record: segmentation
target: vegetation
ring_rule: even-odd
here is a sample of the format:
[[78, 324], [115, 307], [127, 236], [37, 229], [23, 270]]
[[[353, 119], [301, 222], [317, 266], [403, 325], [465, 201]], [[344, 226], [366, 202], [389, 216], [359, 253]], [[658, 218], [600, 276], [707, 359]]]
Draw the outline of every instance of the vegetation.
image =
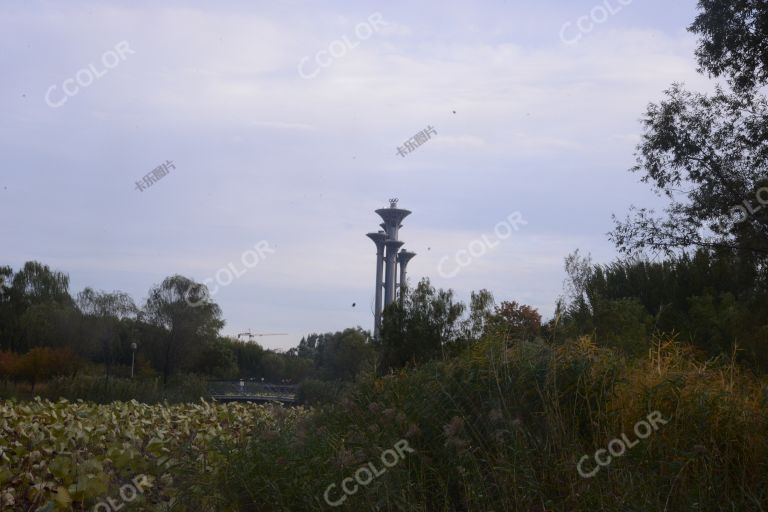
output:
[[[695, 93], [673, 84], [664, 101], [648, 106], [634, 171], [668, 202], [663, 214], [636, 208], [610, 233], [623, 258], [601, 265], [576, 251], [564, 261], [568, 279], [554, 317], [544, 322], [536, 309], [512, 300], [497, 303], [486, 289], [472, 294], [468, 305], [423, 278], [385, 311], [380, 340], [358, 327], [334, 333], [310, 334], [285, 354], [221, 336], [222, 314], [203, 286], [177, 274], [153, 287], [141, 308], [125, 293], [84, 290], [72, 298], [67, 274], [30, 261], [19, 270], [0, 266], [0, 392], [15, 399], [0, 401], [0, 508], [16, 510], [84, 510], [119, 491], [122, 485], [140, 474], [148, 475], [152, 487], [124, 510], [285, 511], [329, 509], [327, 491], [333, 486], [339, 510], [414, 511], [765, 511], [768, 501], [768, 210], [740, 207], [768, 186], [768, 101], [760, 92], [768, 83], [768, 9], [756, 0], [699, 0], [700, 13], [690, 30], [701, 37], [697, 55], [703, 72], [727, 80], [712, 96]], [[310, 409], [212, 404], [200, 400], [211, 377], [300, 382], [300, 397]], [[348, 493], [342, 483], [404, 441], [410, 449], [385, 471]], [[593, 469], [601, 452], [626, 435], [638, 441], [587, 477], [577, 467], [585, 458]], [[664, 420], [643, 438], [635, 427], [651, 414]], [[136, 343], [135, 376], [128, 377]]]
[[[145, 405], [134, 401], [97, 405], [93, 403], [38, 400], [30, 402], [0, 401], [0, 458], [3, 462], [0, 473], [0, 506], [4, 510], [90, 510], [97, 502], [119, 496], [119, 487], [139, 475], [146, 475], [152, 486], [126, 506], [126, 510], [170, 510], [182, 494], [189, 491], [186, 484], [192, 473], [208, 475], [224, 462], [220, 459], [223, 448], [243, 441], [248, 434], [262, 427], [272, 432], [276, 427], [271, 407], [252, 405], [194, 403], [182, 405]], [[303, 414], [300, 409], [280, 413], [291, 416]]]
[[[442, 511], [447, 510], [635, 510], [761, 510], [768, 506], [768, 433], [766, 381], [744, 372], [729, 358], [706, 359], [696, 349], [668, 340], [658, 340], [644, 357], [629, 360], [616, 351], [596, 346], [588, 337], [557, 346], [539, 342], [506, 343], [492, 339], [477, 344], [460, 357], [361, 383], [347, 398], [296, 418], [277, 432], [254, 436], [238, 450], [228, 451], [221, 472], [210, 483], [210, 491], [225, 489], [220, 510], [261, 511], [314, 510], [329, 509], [322, 496], [328, 485], [337, 484], [370, 461], [379, 464], [382, 452], [405, 438], [415, 452], [348, 499], [338, 510]], [[668, 423], [590, 480], [580, 477], [575, 464], [625, 433], [631, 436], [635, 424], [657, 409]]]

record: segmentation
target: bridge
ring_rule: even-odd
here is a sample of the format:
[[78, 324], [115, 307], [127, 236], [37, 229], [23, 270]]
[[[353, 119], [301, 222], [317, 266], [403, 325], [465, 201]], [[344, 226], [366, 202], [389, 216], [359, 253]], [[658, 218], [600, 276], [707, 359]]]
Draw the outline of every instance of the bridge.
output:
[[220, 402], [251, 402], [262, 403], [277, 402], [287, 404], [298, 404], [298, 385], [282, 385], [243, 380], [218, 380], [207, 382], [208, 393], [213, 400]]

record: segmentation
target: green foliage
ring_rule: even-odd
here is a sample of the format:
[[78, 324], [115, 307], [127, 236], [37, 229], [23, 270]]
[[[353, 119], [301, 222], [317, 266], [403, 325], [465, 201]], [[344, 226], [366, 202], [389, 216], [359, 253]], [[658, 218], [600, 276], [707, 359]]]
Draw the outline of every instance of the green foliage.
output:
[[[760, 382], [725, 360], [705, 360], [685, 346], [667, 341], [654, 345], [647, 358], [627, 360], [585, 338], [555, 347], [539, 342], [517, 342], [509, 346], [497, 340], [483, 340], [457, 359], [431, 362], [419, 368], [361, 382], [339, 402], [317, 408], [308, 415], [278, 418], [274, 430], [256, 429], [251, 440], [222, 454], [226, 463], [205, 488], [212, 494], [218, 493], [220, 510], [262, 511], [327, 510], [322, 493], [370, 462], [380, 466], [382, 452], [404, 438], [414, 452], [348, 499], [338, 510], [424, 511], [477, 510], [689, 510], [691, 502], [700, 504], [699, 510], [755, 510], [768, 505], [768, 421]], [[592, 479], [581, 478], [575, 463], [625, 433], [632, 437], [633, 425], [657, 409], [668, 423]]]
[[455, 301], [452, 290], [436, 290], [427, 279], [422, 279], [414, 290], [409, 290], [402, 303], [396, 302], [385, 309], [382, 324], [380, 346], [383, 369], [399, 368], [409, 363], [422, 363], [434, 358], [444, 356], [446, 350], [461, 343], [462, 328], [461, 319], [466, 307], [463, 303]]
[[90, 375], [79, 375], [75, 378], [60, 378], [54, 379], [39, 388], [36, 394], [51, 400], [65, 399], [74, 400], [80, 399], [97, 403], [108, 404], [114, 401], [126, 401], [135, 400], [146, 404], [196, 402], [208, 396], [206, 380], [192, 375], [174, 376], [167, 385], [162, 383], [159, 378], [108, 378]]
[[541, 316], [537, 310], [527, 305], [517, 303], [516, 301], [508, 302], [504, 301], [500, 305], [496, 307], [494, 313], [488, 318], [488, 330], [493, 333], [500, 333], [511, 338], [531, 341], [537, 337], [541, 330]]
[[616, 347], [629, 354], [638, 354], [646, 351], [652, 337], [659, 332], [673, 334], [700, 347], [712, 356], [732, 352], [735, 343], [746, 350], [739, 356], [758, 367], [768, 370], [768, 358], [764, 349], [768, 346], [768, 292], [766, 268], [750, 259], [727, 252], [699, 251], [691, 256], [685, 255], [659, 262], [636, 259], [618, 261], [608, 265], [592, 265], [589, 258], [583, 258], [578, 265], [573, 257], [568, 260], [566, 267], [570, 274], [571, 287], [570, 301], [559, 338], [593, 335], [599, 345]]
[[643, 120], [645, 132], [637, 151], [637, 164], [632, 170], [643, 175], [642, 180], [650, 185], [654, 192], [668, 200], [663, 216], [651, 210], [632, 207], [625, 221], [616, 220], [611, 237], [619, 249], [630, 254], [646, 249], [669, 255], [690, 248], [729, 249], [764, 260], [768, 254], [768, 214], [764, 208], [751, 214], [742, 203], [757, 204], [757, 192], [768, 183], [768, 153], [763, 149], [768, 136], [768, 101], [761, 95], [745, 97], [728, 93], [719, 88], [711, 95], [692, 93], [683, 89], [682, 85], [674, 85], [659, 104], [650, 104]]
[[153, 355], [160, 368], [165, 382], [174, 373], [193, 363], [207, 343], [215, 339], [224, 323], [221, 319], [221, 309], [215, 304], [205, 300], [193, 306], [188, 299], [189, 290], [200, 285], [180, 275], [176, 275], [167, 278], [159, 285], [152, 288], [144, 308], [150, 323], [164, 331], [158, 349]]
[[733, 87], [739, 90], [750, 89], [768, 82], [768, 6], [763, 0], [699, 0], [700, 13], [689, 30], [701, 36], [696, 54], [702, 70], [716, 76], [727, 75]]
[[[55, 402], [37, 399], [33, 402], [19, 403], [12, 401], [0, 402], [0, 460], [0, 509], [5, 510], [91, 510], [100, 501], [119, 496], [120, 486], [140, 475], [146, 475], [150, 485], [134, 500], [118, 507], [124, 510], [160, 511], [173, 509], [183, 494], [195, 491], [185, 484], [198, 475], [201, 479], [208, 478], [214, 466], [223, 463], [214, 447], [223, 449], [245, 439], [248, 431], [261, 424], [272, 424], [271, 408], [256, 405], [195, 403], [180, 405], [147, 405], [132, 401], [100, 405], [62, 400]], [[195, 510], [211, 510], [205, 495], [197, 494], [198, 506]], [[182, 474], [188, 480], [180, 481]]]
[[348, 384], [336, 381], [327, 381], [315, 379], [307, 379], [302, 381], [299, 387], [298, 397], [302, 404], [309, 406], [334, 403], [338, 403], [341, 398], [349, 388]]
[[[330, 381], [355, 381], [358, 375], [367, 370], [372, 372], [376, 356], [375, 349], [367, 332], [358, 327], [334, 333], [312, 334], [302, 338], [298, 347], [289, 352], [289, 358], [285, 360], [299, 365], [301, 361], [312, 361], [314, 368], [313, 374], [317, 378]], [[309, 375], [305, 367], [304, 376]]]
[[234, 351], [226, 339], [219, 339], [209, 342], [202, 350], [194, 370], [199, 373], [221, 379], [238, 377], [238, 366]]
[[763, 0], [699, 0], [699, 15], [689, 30], [701, 36], [697, 53], [701, 72], [716, 76], [726, 75], [732, 92], [718, 85], [712, 95], [688, 92], [679, 84], [674, 84], [661, 102], [650, 104], [643, 119], [645, 131], [636, 153], [638, 163], [632, 170], [643, 174], [642, 180], [650, 184], [654, 192], [668, 200], [663, 216], [647, 209], [631, 207], [630, 213], [624, 221], [616, 220], [611, 237], [621, 251], [631, 254], [646, 250], [669, 255], [691, 248], [727, 250], [765, 262], [768, 257], [768, 211], [762, 208], [753, 209], [759, 191], [768, 184], [768, 153], [764, 150], [768, 136], [768, 101], [760, 88], [768, 83], [768, 8]]

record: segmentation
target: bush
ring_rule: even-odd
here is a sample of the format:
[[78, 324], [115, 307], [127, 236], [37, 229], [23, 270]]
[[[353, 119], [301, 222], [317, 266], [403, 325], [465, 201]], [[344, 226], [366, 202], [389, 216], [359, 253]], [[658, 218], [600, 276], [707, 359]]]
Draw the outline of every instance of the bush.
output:
[[12, 378], [28, 382], [34, 391], [35, 385], [40, 382], [64, 375], [74, 375], [80, 367], [82, 363], [70, 349], [53, 349], [46, 347], [36, 347], [18, 358], [14, 367]]
[[[278, 428], [257, 430], [249, 442], [226, 454], [227, 462], [205, 492], [221, 494], [222, 510], [327, 510], [322, 493], [370, 462], [379, 462], [382, 452], [404, 438], [415, 451], [351, 497], [336, 510], [446, 511], [453, 510], [587, 510], [606, 511], [689, 510], [695, 502], [697, 510], [756, 510], [768, 508], [768, 418], [761, 380], [743, 372], [730, 359], [705, 360], [699, 352], [669, 340], [657, 341], [645, 358], [626, 360], [612, 349], [599, 347], [589, 338], [554, 347], [540, 342], [517, 342], [511, 346], [492, 339], [479, 344], [459, 358], [359, 383], [346, 399], [316, 408], [311, 414], [280, 423]], [[632, 435], [634, 424], [658, 410], [667, 423], [624, 456], [616, 458], [594, 478], [581, 478], [575, 464], [625, 433]]]
[[39, 395], [52, 400], [57, 400], [63, 398], [70, 400], [82, 399], [86, 401], [104, 404], [116, 401], [128, 401], [134, 399], [141, 403], [153, 404], [165, 402], [172, 403], [196, 402], [203, 398], [208, 398], [206, 381], [192, 375], [178, 376], [171, 379], [167, 385], [163, 384], [160, 377], [150, 379], [106, 378], [102, 376], [82, 375], [73, 378], [60, 378], [50, 381], [40, 390]]
[[349, 390], [351, 385], [340, 382], [331, 382], [312, 379], [308, 379], [299, 384], [298, 398], [303, 404], [312, 405], [326, 404], [331, 403], [338, 402], [345, 391]]

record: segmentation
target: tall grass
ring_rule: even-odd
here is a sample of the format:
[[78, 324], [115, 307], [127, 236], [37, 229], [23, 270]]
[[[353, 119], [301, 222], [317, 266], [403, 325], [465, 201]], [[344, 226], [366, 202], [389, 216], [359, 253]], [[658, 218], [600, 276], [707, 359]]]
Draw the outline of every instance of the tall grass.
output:
[[[402, 438], [416, 451], [352, 496], [335, 510], [430, 511], [735, 511], [768, 510], [768, 410], [764, 380], [744, 372], [730, 358], [706, 360], [688, 347], [669, 340], [658, 340], [644, 358], [628, 360], [585, 339], [559, 346], [541, 343], [485, 341], [459, 358], [363, 382], [338, 404], [319, 407], [309, 414], [280, 417], [270, 428], [257, 429], [248, 443], [226, 453], [227, 463], [206, 481], [194, 482], [207, 496], [216, 496], [218, 510], [265, 511], [332, 510], [322, 497], [327, 486], [335, 482], [334, 498], [340, 495], [339, 483], [369, 461], [381, 467], [380, 455]], [[593, 453], [624, 433], [633, 438], [633, 426], [657, 409], [668, 422], [591, 478], [581, 478], [575, 467], [582, 455], [589, 455], [588, 467], [595, 467]]]

